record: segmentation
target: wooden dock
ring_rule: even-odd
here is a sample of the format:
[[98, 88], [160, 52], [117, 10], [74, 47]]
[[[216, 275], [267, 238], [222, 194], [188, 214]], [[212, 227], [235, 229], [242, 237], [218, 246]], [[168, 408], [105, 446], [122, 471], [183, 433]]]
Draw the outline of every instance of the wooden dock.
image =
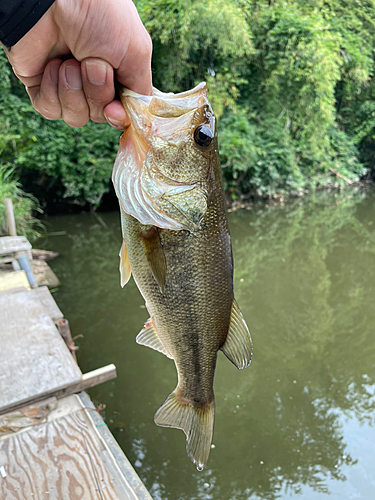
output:
[[0, 279], [0, 500], [153, 500], [84, 390], [116, 377], [116, 369], [113, 364], [83, 375], [58, 330], [59, 325], [65, 324], [63, 316], [47, 287], [29, 288], [23, 271], [17, 271], [3, 280]]

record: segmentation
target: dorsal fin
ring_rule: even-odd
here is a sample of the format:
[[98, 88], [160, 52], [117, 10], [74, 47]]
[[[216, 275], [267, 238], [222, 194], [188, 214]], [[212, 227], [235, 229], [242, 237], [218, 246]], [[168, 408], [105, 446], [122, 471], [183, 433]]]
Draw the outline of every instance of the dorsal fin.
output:
[[242, 369], [248, 367], [251, 361], [252, 351], [252, 344], [249, 330], [236, 301], [233, 299], [230, 322], [227, 338], [221, 349], [226, 356], [237, 368]]
[[120, 251], [119, 255], [120, 257], [120, 264], [119, 268], [121, 276], [121, 286], [124, 287], [127, 283], [129, 280], [131, 276], [131, 270], [125, 241], [123, 238], [123, 242]]
[[161, 341], [154, 326], [152, 319], [151, 318], [145, 323], [144, 327], [136, 337], [136, 341], [138, 344], [147, 346], [164, 354], [169, 358], [173, 359], [164, 346]]
[[144, 249], [146, 257], [151, 269], [152, 273], [160, 288], [163, 293], [165, 284], [167, 267], [166, 269], [166, 261], [164, 252], [160, 238], [159, 232], [157, 227], [153, 226], [150, 230], [145, 233], [141, 233], [141, 239]]

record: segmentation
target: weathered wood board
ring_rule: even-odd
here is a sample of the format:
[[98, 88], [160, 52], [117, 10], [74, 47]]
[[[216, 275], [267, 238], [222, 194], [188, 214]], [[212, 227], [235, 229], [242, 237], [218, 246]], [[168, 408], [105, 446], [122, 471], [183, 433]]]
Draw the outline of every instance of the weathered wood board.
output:
[[[115, 365], [111, 364], [104, 367], [83, 374], [81, 380], [57, 390], [54, 389], [50, 392], [35, 396], [26, 401], [28, 405], [40, 405], [47, 400], [47, 401], [52, 397], [56, 399], [60, 399], [72, 394], [76, 394], [80, 392], [96, 386], [97, 385], [113, 379], [117, 377], [116, 369]], [[0, 422], [2, 421], [4, 414], [9, 416], [9, 412], [22, 411], [25, 407], [25, 403], [17, 402], [7, 407], [6, 411], [0, 411]], [[1, 438], [1, 427], [0, 429], [0, 440]]]
[[26, 402], [32, 398], [53, 392], [82, 380], [82, 374], [61, 337], [50, 316], [48, 311], [34, 292], [26, 291], [0, 297], [0, 414], [17, 403]]
[[[112, 460], [106, 460], [108, 471], [112, 470], [112, 474], [114, 477], [118, 474], [117, 470], [119, 470], [126, 480], [126, 484], [134, 491], [138, 500], [152, 500], [152, 497], [142, 482], [134, 469], [107, 426], [103, 421], [99, 413], [95, 411], [90, 411], [89, 415], [106, 448], [106, 456], [110, 456]], [[82, 391], [78, 396], [79, 396], [85, 408], [94, 408], [94, 407], [87, 393]]]
[[57, 305], [49, 290], [47, 286], [40, 286], [30, 292], [37, 296], [45, 308], [47, 313], [51, 318], [55, 322], [62, 318], [63, 318], [63, 314]]
[[31, 260], [30, 263], [33, 273], [39, 287], [40, 286], [46, 285], [50, 288], [55, 288], [61, 285], [60, 281], [49, 265], [45, 261], [41, 260]]
[[135, 482], [131, 485], [119, 466], [110, 448], [99, 432], [90, 414], [96, 414], [101, 426], [106, 427], [100, 416], [92, 409], [91, 401], [89, 407], [85, 407], [80, 398], [76, 394], [59, 401], [57, 405], [47, 416], [48, 421], [18, 432], [0, 441], [0, 465], [4, 468], [0, 480], [0, 498], [10, 500], [118, 500], [153, 500], [133, 470]]
[[48, 261], [53, 259], [59, 256], [59, 253], [57, 252], [40, 249], [34, 249], [33, 247], [32, 252], [32, 259], [35, 260], [41, 260]]
[[24, 252], [28, 257], [31, 261], [32, 256], [31, 251], [32, 246], [29, 242], [26, 237], [22, 236], [9, 236], [5, 237], [0, 237], [0, 255], [7, 255], [19, 252]]
[[[43, 286], [45, 285], [52, 289], [60, 286], [61, 282], [51, 268], [45, 261], [41, 260], [31, 260], [30, 265], [34, 276], [38, 286]], [[10, 264], [3, 264], [0, 256], [0, 273], [5, 276], [9, 275], [14, 271]]]
[[21, 270], [20, 271], [16, 271], [4, 273], [5, 272], [0, 271], [0, 292], [14, 289], [29, 289], [31, 288], [25, 271]]

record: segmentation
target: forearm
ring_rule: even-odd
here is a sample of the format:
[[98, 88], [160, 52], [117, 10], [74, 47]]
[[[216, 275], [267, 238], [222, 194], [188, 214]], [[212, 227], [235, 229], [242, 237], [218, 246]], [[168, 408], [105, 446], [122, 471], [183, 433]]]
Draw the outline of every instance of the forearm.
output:
[[18, 42], [38, 21], [54, 2], [54, 0], [0, 0], [0, 40], [6, 48], [10, 48]]

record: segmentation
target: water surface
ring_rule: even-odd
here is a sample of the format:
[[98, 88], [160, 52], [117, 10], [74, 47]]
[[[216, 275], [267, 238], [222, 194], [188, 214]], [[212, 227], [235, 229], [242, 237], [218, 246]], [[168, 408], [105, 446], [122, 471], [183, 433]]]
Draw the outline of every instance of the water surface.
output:
[[183, 431], [157, 427], [153, 422], [153, 414], [176, 385], [177, 377], [173, 362], [161, 354], [134, 342], [148, 315], [141, 297], [132, 279], [123, 290], [119, 286], [118, 259], [121, 237], [118, 213], [101, 214], [100, 218], [87, 214], [47, 218], [48, 231], [66, 231], [65, 235], [48, 237], [37, 244], [62, 253], [51, 265], [63, 283], [54, 296], [70, 323], [73, 335], [83, 334], [77, 341], [80, 368], [85, 372], [113, 362], [117, 367], [119, 378], [89, 391], [95, 403], [106, 403], [105, 420], [155, 500], [227, 500], [304, 498], [314, 500], [375, 499], [375, 193], [349, 190], [342, 193], [325, 193], [277, 206], [257, 205], [251, 209], [229, 213], [235, 263], [235, 295], [252, 333], [255, 355], [249, 369], [238, 371], [220, 352], [215, 380], [216, 414], [213, 448], [205, 470], [198, 473], [186, 455]]

